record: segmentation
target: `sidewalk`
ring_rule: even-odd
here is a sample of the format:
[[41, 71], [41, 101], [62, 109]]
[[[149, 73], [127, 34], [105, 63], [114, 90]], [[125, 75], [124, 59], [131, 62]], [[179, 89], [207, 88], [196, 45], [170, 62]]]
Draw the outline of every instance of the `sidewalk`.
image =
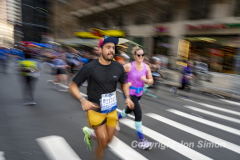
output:
[[[212, 82], [202, 81], [201, 82], [201, 86], [194, 86], [194, 82], [192, 82], [193, 86], [192, 87], [193, 90], [198, 90], [207, 93], [209, 93], [221, 96], [228, 98], [235, 99], [240, 99], [240, 76], [238, 75], [225, 74], [223, 73], [210, 72], [210, 73], [212, 76]], [[180, 84], [181, 74], [178, 72], [174, 70], [173, 70], [163, 69], [165, 70], [161, 70], [161, 73], [168, 78], [167, 80], [163, 82], [165, 85], [178, 87], [182, 84]]]

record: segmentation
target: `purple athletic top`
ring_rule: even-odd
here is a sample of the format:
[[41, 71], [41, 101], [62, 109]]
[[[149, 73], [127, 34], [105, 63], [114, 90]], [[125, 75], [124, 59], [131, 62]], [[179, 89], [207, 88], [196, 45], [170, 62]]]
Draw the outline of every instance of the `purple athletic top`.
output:
[[[147, 71], [148, 73], [146, 65], [143, 61], [142, 64], [143, 62], [143, 70], [139, 71], [136, 69], [135, 65], [135, 61], [134, 61], [132, 62], [131, 63], [131, 69], [129, 73], [127, 75], [127, 82], [132, 82], [132, 87], [139, 87], [143, 88], [144, 87], [144, 83], [145, 82], [141, 81], [141, 76], [143, 75], [147, 76]], [[137, 94], [135, 89], [130, 89], [130, 95], [134, 95], [138, 97], [142, 95], [143, 91], [142, 91], [138, 94]]]

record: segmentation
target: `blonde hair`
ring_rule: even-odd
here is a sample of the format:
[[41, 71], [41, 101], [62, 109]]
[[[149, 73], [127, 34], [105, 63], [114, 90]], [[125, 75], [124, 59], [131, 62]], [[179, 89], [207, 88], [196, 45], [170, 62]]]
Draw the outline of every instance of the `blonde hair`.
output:
[[143, 52], [143, 49], [141, 48], [136, 48], [134, 51], [134, 55], [136, 55], [137, 51], [142, 50]]

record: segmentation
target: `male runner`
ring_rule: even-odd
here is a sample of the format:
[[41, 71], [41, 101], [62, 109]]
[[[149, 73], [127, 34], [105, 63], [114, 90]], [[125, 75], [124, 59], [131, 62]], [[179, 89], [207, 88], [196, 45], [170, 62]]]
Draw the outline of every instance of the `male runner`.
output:
[[124, 117], [128, 114], [132, 112], [134, 112], [135, 118], [135, 123], [136, 129], [139, 139], [138, 147], [142, 149], [146, 149], [150, 147], [152, 142], [148, 142], [144, 137], [142, 129], [142, 112], [140, 106], [140, 100], [143, 93], [143, 91], [144, 83], [151, 84], [153, 84], [153, 78], [151, 72], [150, 67], [143, 62], [144, 58], [144, 54], [143, 49], [139, 48], [134, 51], [134, 57], [135, 61], [132, 62], [125, 65], [124, 66], [125, 72], [126, 72], [128, 76], [127, 81], [129, 83], [131, 83], [130, 92], [131, 99], [134, 103], [134, 109], [127, 107], [118, 115], [119, 119], [119, 120]]
[[[85, 65], [81, 68], [77, 74], [70, 83], [69, 89], [75, 98], [76, 98], [81, 102], [83, 110], [87, 112], [89, 122], [91, 127], [95, 129], [95, 132], [98, 140], [97, 155], [97, 159], [103, 159], [104, 155], [104, 150], [113, 137], [118, 119], [116, 108], [117, 108], [116, 91], [117, 83], [120, 82], [123, 86], [123, 90], [126, 97], [125, 101], [127, 106], [132, 109], [134, 108], [134, 105], [130, 98], [129, 93], [129, 86], [125, 82], [126, 79], [124, 69], [122, 65], [112, 60], [114, 56], [115, 52], [115, 47], [118, 43], [118, 38], [112, 37], [106, 37], [101, 39], [99, 43], [99, 50], [101, 54], [100, 58], [93, 61]], [[88, 83], [87, 91], [88, 101], [83, 97], [79, 90], [79, 86], [87, 79]], [[87, 144], [91, 143], [89, 130], [86, 126], [87, 130], [83, 129], [85, 136], [85, 143], [87, 140]]]

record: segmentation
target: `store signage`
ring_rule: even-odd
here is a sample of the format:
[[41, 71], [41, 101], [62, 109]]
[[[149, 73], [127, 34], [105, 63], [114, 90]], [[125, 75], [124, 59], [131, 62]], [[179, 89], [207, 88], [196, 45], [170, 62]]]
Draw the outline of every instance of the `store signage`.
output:
[[156, 30], [159, 32], [160, 32], [164, 33], [169, 32], [169, 27], [163, 26], [156, 26]]
[[220, 29], [235, 28], [240, 27], [240, 24], [228, 24], [216, 23], [214, 24], [206, 24], [190, 25], [186, 25], [187, 29], [190, 30], [205, 30], [216, 29]]
[[103, 36], [114, 37], [125, 37], [125, 32], [121, 30], [102, 30], [94, 28], [92, 30], [94, 31], [90, 32], [75, 32], [75, 36], [76, 35], [82, 38], [90, 38], [99, 39]]
[[178, 46], [178, 50], [177, 59], [178, 59], [176, 63], [176, 64], [184, 66], [188, 65], [184, 62], [182, 61], [186, 61], [188, 60], [188, 56], [189, 52], [190, 42], [189, 42], [185, 40], [180, 39], [179, 42]]

